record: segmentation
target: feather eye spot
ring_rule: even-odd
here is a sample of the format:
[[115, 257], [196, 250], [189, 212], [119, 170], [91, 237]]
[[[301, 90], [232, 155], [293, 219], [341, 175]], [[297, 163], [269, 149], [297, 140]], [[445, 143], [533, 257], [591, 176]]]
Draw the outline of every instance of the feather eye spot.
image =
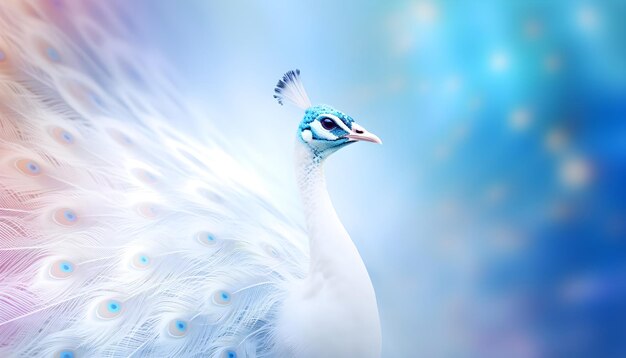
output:
[[147, 203], [143, 203], [145, 204], [140, 204], [137, 208], [139, 214], [145, 218], [150, 219], [154, 219], [159, 216], [159, 215], [161, 211], [159, 207], [153, 204]]
[[224, 351], [222, 355], [223, 358], [237, 358], [237, 354], [235, 350], [231, 349], [228, 349]]
[[30, 172], [34, 173], [38, 173], [39, 171], [39, 167], [35, 164], [31, 162], [30, 161], [27, 165], [27, 168]]
[[223, 306], [228, 305], [230, 304], [232, 299], [232, 295], [228, 292], [224, 290], [220, 290], [220, 291], [215, 292], [213, 296], [213, 302], [218, 305]]
[[42, 170], [39, 164], [36, 162], [32, 160], [28, 159], [21, 159], [16, 161], [15, 165], [18, 170], [24, 174], [30, 176], [38, 176], [41, 174]]
[[204, 231], [197, 233], [196, 236], [197, 241], [204, 245], [208, 246], [212, 246], [216, 244], [217, 240], [215, 236], [211, 233], [209, 232]]
[[107, 308], [109, 312], [114, 313], [118, 313], [121, 308], [121, 307], [118, 303], [114, 302], [112, 302], [108, 304]]
[[99, 304], [96, 315], [101, 319], [106, 319], [104, 320], [112, 319], [117, 317], [121, 314], [123, 309], [123, 304], [119, 301], [114, 299], [110, 299], [104, 301]]
[[58, 358], [75, 358], [75, 353], [73, 350], [65, 349], [60, 351], [56, 354], [56, 357]]
[[57, 209], [54, 213], [53, 218], [56, 223], [62, 226], [68, 227], [73, 226], [77, 223], [79, 219], [77, 214], [74, 210], [67, 208]]
[[72, 272], [73, 270], [72, 264], [65, 262], [60, 265], [61, 272]]
[[66, 210], [64, 213], [64, 215], [65, 219], [71, 222], [74, 222], [76, 220], [76, 216], [72, 211]]
[[189, 325], [187, 321], [180, 319], [175, 319], [171, 321], [170, 322], [168, 326], [168, 333], [172, 336], [177, 338], [182, 337], [186, 335], [188, 331]]
[[67, 278], [71, 276], [75, 270], [75, 265], [71, 261], [65, 260], [60, 260], [53, 263], [50, 267], [50, 276], [56, 279], [63, 279]]
[[50, 135], [60, 144], [69, 146], [74, 144], [75, 142], [75, 137], [68, 131], [60, 127], [51, 127], [49, 131]]
[[137, 255], [133, 256], [132, 265], [135, 269], [142, 270], [148, 268], [150, 265], [150, 257], [144, 254], [135, 254]]
[[61, 57], [58, 51], [54, 48], [50, 46], [46, 48], [46, 54], [49, 59], [54, 62], [59, 62], [61, 61]]

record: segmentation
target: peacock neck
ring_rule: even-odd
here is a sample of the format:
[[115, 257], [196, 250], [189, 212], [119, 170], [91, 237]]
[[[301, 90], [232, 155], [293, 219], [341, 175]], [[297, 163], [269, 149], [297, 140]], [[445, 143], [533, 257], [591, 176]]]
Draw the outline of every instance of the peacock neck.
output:
[[359, 254], [356, 248], [339, 218], [332, 204], [326, 185], [323, 166], [324, 158], [310, 149], [306, 144], [299, 142], [296, 146], [296, 166], [297, 178], [304, 211], [309, 239], [310, 253], [309, 277], [321, 275], [321, 278], [327, 279], [344, 276], [357, 281], [360, 276], [369, 283], [369, 277]]
[[296, 172], [305, 215], [310, 246], [310, 264], [307, 278], [294, 283], [284, 302], [279, 317], [278, 331], [280, 356], [307, 357], [356, 357], [371, 358], [380, 357], [380, 326], [375, 293], [365, 266], [356, 248], [339, 219], [331, 202], [326, 186], [323, 168], [323, 156], [318, 155], [306, 144], [299, 141], [296, 147]]

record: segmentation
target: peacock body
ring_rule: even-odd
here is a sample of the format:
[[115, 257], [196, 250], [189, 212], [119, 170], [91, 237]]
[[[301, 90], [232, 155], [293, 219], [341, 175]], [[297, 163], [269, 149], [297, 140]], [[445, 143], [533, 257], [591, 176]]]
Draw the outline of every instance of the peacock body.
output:
[[128, 45], [122, 40], [130, 31], [118, 9], [89, 2], [49, 2], [3, 1], [0, 8], [0, 357], [175, 357], [179, 356], [244, 357], [377, 357], [380, 353], [380, 332], [374, 292], [363, 262], [336, 214], [325, 187], [322, 164], [326, 157], [341, 147], [358, 140], [381, 142], [347, 115], [328, 106], [311, 106], [297, 72], [288, 72], [275, 90], [278, 102], [289, 101], [305, 109], [296, 144], [296, 167], [306, 220], [306, 229], [283, 213], [256, 184], [247, 179], [251, 175], [221, 145], [215, 134], [200, 143], [177, 131], [164, 117], [191, 117], [158, 55], [152, 53], [139, 60], [127, 57]]

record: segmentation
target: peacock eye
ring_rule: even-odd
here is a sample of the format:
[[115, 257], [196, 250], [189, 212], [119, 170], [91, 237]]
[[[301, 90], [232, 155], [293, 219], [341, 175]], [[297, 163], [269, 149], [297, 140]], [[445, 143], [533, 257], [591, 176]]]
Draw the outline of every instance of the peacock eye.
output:
[[182, 337], [186, 335], [188, 330], [188, 322], [184, 320], [179, 319], [175, 319], [169, 322], [168, 329], [169, 333], [174, 337], [178, 338]]
[[331, 130], [337, 127], [337, 124], [331, 119], [327, 117], [324, 118], [320, 120], [322, 121], [320, 121], [323, 128], [327, 130]]
[[110, 299], [101, 302], [98, 306], [96, 314], [98, 318], [107, 320], [115, 318], [119, 316], [122, 312], [123, 308], [123, 303], [115, 299]]

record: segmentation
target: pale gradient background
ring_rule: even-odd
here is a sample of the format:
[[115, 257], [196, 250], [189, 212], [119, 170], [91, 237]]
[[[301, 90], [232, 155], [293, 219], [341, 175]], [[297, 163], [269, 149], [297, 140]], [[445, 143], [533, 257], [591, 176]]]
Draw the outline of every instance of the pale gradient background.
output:
[[[626, 202], [626, 34], [624, 1], [344, 1], [151, 1], [137, 1], [135, 17], [147, 23], [144, 38], [163, 50], [181, 76], [177, 80], [197, 109], [237, 148], [236, 153], [259, 166], [287, 201], [297, 197], [291, 170], [291, 150], [301, 111], [291, 107], [280, 108], [272, 98], [273, 85], [286, 70], [300, 67], [311, 100], [337, 106], [384, 140], [384, 146], [356, 144], [332, 157], [328, 164], [328, 182], [337, 210], [363, 255], [377, 290], [383, 327], [384, 357], [467, 357], [626, 356]], [[193, 127], [182, 118], [172, 118], [182, 128]]]

